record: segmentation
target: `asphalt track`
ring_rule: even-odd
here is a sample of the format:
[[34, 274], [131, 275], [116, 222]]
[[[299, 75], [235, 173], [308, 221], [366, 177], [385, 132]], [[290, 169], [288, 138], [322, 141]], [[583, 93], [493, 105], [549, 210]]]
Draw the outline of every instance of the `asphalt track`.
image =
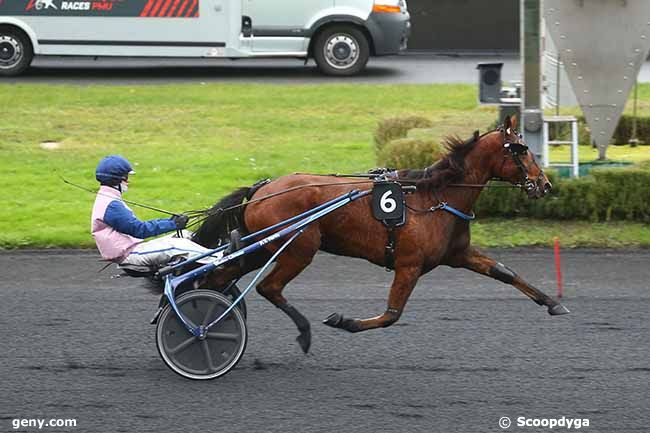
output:
[[[499, 418], [588, 418], [591, 425], [580, 430], [590, 432], [645, 432], [649, 431], [650, 371], [650, 251], [625, 251], [581, 250], [563, 252], [566, 304], [573, 314], [553, 318], [513, 288], [463, 270], [437, 269], [420, 281], [399, 324], [390, 328], [352, 335], [320, 325], [319, 321], [335, 310], [353, 316], [369, 316], [383, 311], [391, 274], [363, 262], [322, 254], [284, 293], [313, 323], [312, 353], [303, 355], [294, 340], [296, 332], [288, 318], [253, 292], [249, 297], [249, 344], [242, 362], [227, 376], [210, 382], [192, 382], [175, 375], [159, 360], [154, 341], [154, 327], [147, 324], [158, 302], [136, 279], [110, 279], [113, 269], [97, 274], [101, 265], [95, 252], [2, 252], [0, 258], [2, 301], [0, 305], [0, 431], [10, 431], [13, 418], [76, 418], [79, 432], [497, 432]], [[546, 249], [494, 250], [491, 254], [549, 293], [555, 291], [552, 252]], [[512, 426], [507, 431], [550, 431]], [[41, 431], [67, 431], [60, 427]]]
[[323, 76], [312, 59], [305, 67], [304, 61], [296, 59], [241, 59], [233, 61], [228, 59], [100, 58], [96, 60], [89, 58], [41, 57], [34, 60], [33, 67], [20, 77], [0, 79], [0, 82], [20, 83], [76, 84], [80, 85], [99, 84], [112, 85], [202, 83], [251, 83], [296, 84], [350, 83], [361, 84], [391, 84], [476, 83], [478, 78], [476, 64], [480, 62], [504, 62], [503, 77], [508, 80], [518, 79], [520, 64], [517, 58], [510, 56], [456, 56], [424, 54], [411, 54], [406, 55], [371, 58], [365, 72], [357, 76], [344, 78]]
[[[312, 59], [305, 67], [304, 61], [293, 59], [264, 59], [252, 60], [242, 59], [234, 61], [225, 59], [174, 59], [100, 58], [96, 60], [89, 58], [42, 57], [34, 60], [33, 67], [20, 77], [1, 78], [0, 83], [36, 83], [90, 85], [95, 84], [110, 85], [211, 83], [324, 84], [328, 83], [387, 84], [478, 83], [477, 64], [483, 62], [503, 62], [502, 78], [506, 81], [521, 80], [521, 65], [518, 57], [510, 55], [496, 55], [488, 53], [480, 55], [445, 55], [425, 52], [375, 58], [370, 59], [367, 70], [358, 76], [342, 78], [325, 76], [320, 74]], [[645, 62], [638, 76], [639, 83], [650, 82], [650, 62]]]

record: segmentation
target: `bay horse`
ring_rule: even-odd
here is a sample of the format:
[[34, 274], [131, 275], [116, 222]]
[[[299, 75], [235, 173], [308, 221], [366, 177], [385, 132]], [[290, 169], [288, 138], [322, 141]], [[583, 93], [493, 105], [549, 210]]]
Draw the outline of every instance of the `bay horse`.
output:
[[[568, 314], [568, 309], [524, 280], [509, 268], [470, 246], [470, 223], [451, 213], [432, 209], [443, 201], [461, 212], [470, 213], [484, 186], [490, 179], [497, 178], [522, 186], [530, 198], [540, 198], [550, 190], [551, 184], [516, 130], [516, 118], [507, 118], [499, 129], [480, 135], [477, 130], [471, 139], [464, 141], [454, 138], [446, 138], [447, 154], [438, 162], [423, 170], [402, 170], [397, 173], [398, 180], [415, 182], [416, 192], [405, 197], [408, 210], [406, 224], [395, 229], [394, 276], [387, 302], [387, 309], [380, 315], [365, 319], [347, 318], [338, 313], [331, 314], [323, 323], [354, 333], [391, 325], [398, 321], [419, 278], [440, 265], [468, 269], [514, 286], [539, 305], [546, 306], [550, 315]], [[306, 268], [319, 250], [339, 255], [365, 259], [379, 266], [387, 266], [385, 251], [388, 238], [386, 227], [373, 217], [368, 197], [346, 205], [312, 224], [279, 256], [273, 269], [256, 287], [258, 292], [292, 319], [299, 330], [298, 342], [304, 352], [308, 352], [311, 342], [310, 322], [281, 294], [285, 286]], [[328, 186], [314, 187], [309, 185], [323, 181], [323, 176], [295, 174], [279, 178], [261, 187], [251, 195], [251, 188], [242, 188], [221, 200], [212, 209], [222, 209], [239, 204], [248, 198], [252, 202], [242, 209], [219, 212], [207, 219], [196, 232], [193, 240], [207, 247], [214, 247], [221, 239], [226, 239], [230, 230], [238, 227], [250, 233], [272, 225], [306, 211], [354, 189], [362, 189], [348, 178], [332, 178]], [[215, 271], [208, 278], [210, 283], [221, 286], [261, 266], [280, 245], [269, 244], [259, 253], [246, 256], [245, 264], [233, 263]], [[307, 185], [256, 203], [258, 198], [302, 185]], [[373, 182], [369, 180], [366, 186], [370, 188]]]

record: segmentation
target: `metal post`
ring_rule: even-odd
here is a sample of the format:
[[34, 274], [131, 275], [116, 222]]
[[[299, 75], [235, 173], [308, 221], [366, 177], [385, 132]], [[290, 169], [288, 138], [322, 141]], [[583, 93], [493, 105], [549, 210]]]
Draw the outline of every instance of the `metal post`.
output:
[[535, 155], [541, 156], [543, 144], [542, 140], [543, 118], [541, 99], [542, 87], [541, 72], [541, 9], [540, 0], [521, 0], [520, 7], [521, 20], [520, 39], [520, 45], [524, 84], [522, 91], [522, 103], [523, 131], [526, 142]]
[[[560, 115], [560, 91], [561, 69], [560, 71], [561, 63], [561, 59], [559, 51], [558, 51], [557, 55], [556, 74], [556, 116]], [[559, 132], [559, 127], [558, 127], [556, 132]]]
[[[559, 51], [558, 50], [556, 61], [556, 101], [555, 110], [556, 116], [560, 116], [560, 70], [561, 60]], [[555, 126], [555, 139], [557, 141], [562, 134], [561, 123], [556, 121]]]
[[576, 178], [579, 177], [579, 170], [578, 141], [578, 124], [577, 120], [571, 121], [572, 135], [571, 151], [572, 173], [572, 177]]
[[542, 163], [544, 168], [550, 167], [549, 166], [549, 124], [546, 122], [544, 122], [543, 127], [543, 131], [542, 154]]
[[633, 112], [633, 121], [631, 138], [629, 141], [631, 146], [634, 147], [640, 143], [637, 134], [638, 133], [637, 128], [637, 114], [638, 92], [638, 73], [635, 82], [634, 89]]

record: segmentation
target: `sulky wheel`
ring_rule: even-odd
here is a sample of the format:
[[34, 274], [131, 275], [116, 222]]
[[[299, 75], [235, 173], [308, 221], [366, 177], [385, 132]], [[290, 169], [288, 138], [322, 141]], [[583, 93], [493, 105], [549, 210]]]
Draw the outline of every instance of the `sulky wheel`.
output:
[[[186, 378], [200, 380], [214, 379], [227, 373], [237, 364], [243, 355], [247, 341], [247, 330], [244, 318], [240, 310], [236, 307], [220, 322], [211, 328], [204, 339], [193, 336], [186, 328], [168, 304], [159, 318], [156, 333], [157, 348], [163, 360], [173, 371]], [[232, 303], [223, 295], [210, 290], [194, 290], [184, 294], [176, 300], [179, 309], [194, 326], [207, 325], [227, 309]]]
[[[222, 294], [232, 303], [241, 295], [241, 292], [236, 284], [230, 284], [224, 287], [202, 287], [205, 289], [212, 290]], [[177, 297], [187, 292], [195, 290], [191, 283], [183, 284], [177, 288], [175, 293]], [[245, 320], [247, 317], [247, 310], [246, 299], [244, 298], [238, 303], [237, 307], [242, 313]]]

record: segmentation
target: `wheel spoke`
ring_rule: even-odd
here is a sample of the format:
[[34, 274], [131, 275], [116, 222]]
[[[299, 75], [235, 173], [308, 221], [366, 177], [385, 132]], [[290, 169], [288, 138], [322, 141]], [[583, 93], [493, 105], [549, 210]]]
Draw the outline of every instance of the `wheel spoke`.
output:
[[215, 368], [213, 365], [212, 357], [207, 340], [202, 340], [201, 343], [204, 355], [206, 359], [208, 371], [211, 372], [215, 370]]
[[[194, 322], [194, 321], [189, 318], [186, 313], [182, 308], [179, 308], [179, 309], [183, 315], [183, 317], [191, 329], [192, 328], [197, 328], [197, 326]], [[189, 332], [187, 333], [191, 333], [191, 331], [186, 328], [184, 323], [182, 319], [177, 315], [175, 315], [176, 319], [181, 326]]]
[[206, 335], [208, 339], [223, 340], [233, 341], [237, 341], [239, 340], [239, 336], [238, 334], [228, 333], [212, 332], [208, 332], [207, 335]]
[[213, 302], [209, 307], [202, 324], [203, 326], [207, 326], [213, 319], [214, 321], [214, 313], [219, 303], [215, 302]]
[[180, 352], [188, 347], [197, 339], [194, 335], [186, 340], [169, 350], [169, 354], [174, 355]]

